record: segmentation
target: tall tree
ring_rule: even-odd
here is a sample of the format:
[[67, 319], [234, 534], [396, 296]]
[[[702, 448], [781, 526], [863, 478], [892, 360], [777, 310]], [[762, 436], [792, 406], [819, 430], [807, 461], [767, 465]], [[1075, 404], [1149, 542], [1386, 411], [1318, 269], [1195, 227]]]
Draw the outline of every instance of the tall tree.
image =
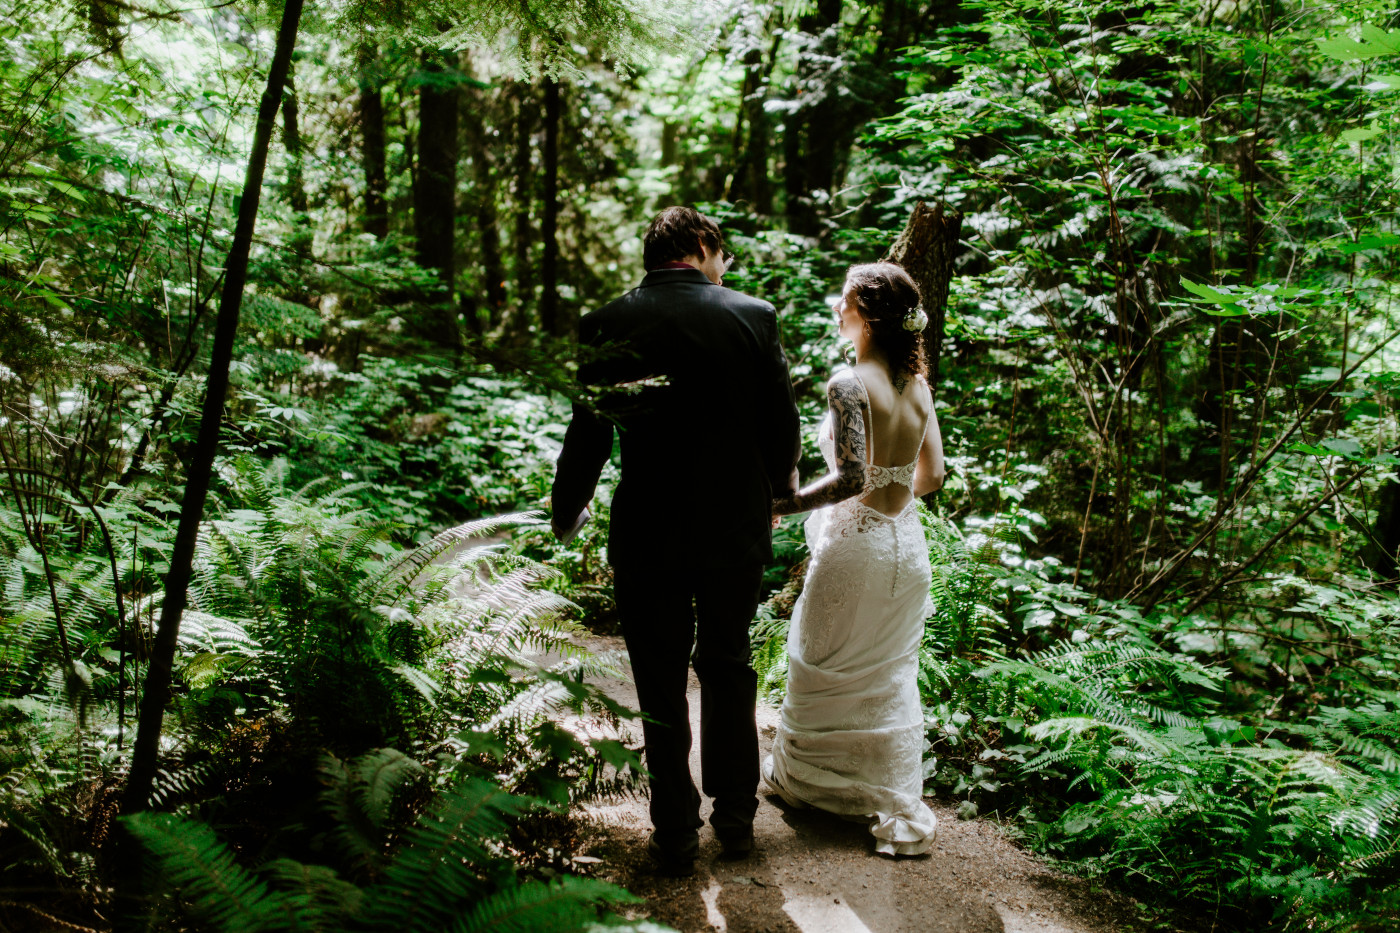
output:
[[384, 108], [379, 71], [379, 57], [373, 46], [365, 45], [358, 52], [359, 73], [358, 116], [362, 137], [362, 161], [365, 180], [365, 194], [362, 222], [366, 231], [381, 239], [387, 236], [389, 227], [386, 199], [387, 185], [386, 155], [387, 145]]
[[767, 56], [759, 45], [760, 37], [752, 37], [743, 57], [744, 74], [735, 134], [736, 165], [726, 197], [732, 202], [747, 198], [756, 213], [766, 215], [772, 213], [772, 191], [769, 170], [771, 129], [766, 104], [768, 99], [769, 81], [781, 41], [781, 33], [773, 37]]
[[[471, 289], [464, 289], [463, 308], [469, 328], [477, 332], [488, 330], [496, 325], [506, 304], [506, 273], [504, 267], [499, 223], [497, 173], [491, 135], [484, 120], [469, 118], [465, 122], [467, 143], [473, 183], [471, 197], [479, 242], [481, 285], [480, 295]], [[473, 80], [463, 96], [468, 108], [479, 115], [485, 112], [490, 104], [485, 89]]]
[[814, 88], [816, 96], [807, 123], [806, 153], [808, 186], [812, 193], [829, 193], [835, 185], [838, 147], [845, 135], [840, 87], [843, 77], [838, 63], [842, 53], [838, 31], [842, 6], [841, 0], [817, 0], [815, 16], [808, 18], [806, 25], [816, 39], [812, 65], [819, 83]]
[[187, 603], [198, 531], [209, 490], [228, 386], [236, 333], [269, 148], [296, 41], [304, 0], [285, 0], [274, 51], [258, 112], [232, 243], [225, 264], [224, 278], [197, 438], [189, 460], [178, 525], [170, 557], [155, 640], [151, 652], [139, 714], [137, 734], [122, 804], [123, 813], [146, 810], [156, 769], [164, 713], [169, 697], [180, 623]]
[[522, 331], [527, 329], [527, 311], [535, 300], [535, 286], [531, 253], [534, 234], [532, 219], [534, 192], [532, 165], [532, 147], [536, 123], [535, 116], [536, 109], [531, 86], [524, 82], [517, 82], [513, 88], [516, 108], [514, 124], [514, 147], [512, 170], [515, 179], [513, 193], [515, 220], [513, 231], [513, 247], [516, 288], [515, 312], [517, 316], [515, 327]]
[[457, 68], [457, 54], [444, 51], [425, 51], [419, 76], [419, 112], [418, 166], [413, 191], [417, 260], [420, 266], [437, 272], [438, 287], [427, 293], [425, 304], [412, 329], [429, 344], [452, 352], [461, 348], [461, 337], [452, 293], [455, 282], [455, 239], [457, 170], [460, 154], [459, 127], [461, 75]]
[[840, 116], [839, 82], [843, 80], [840, 67], [839, 28], [842, 0], [817, 0], [808, 13], [799, 19], [795, 38], [798, 44], [798, 56], [791, 104], [784, 128], [784, 172], [786, 199], [785, 211], [791, 231], [811, 236], [820, 232], [823, 194], [830, 191], [834, 178], [837, 142], [842, 135], [838, 120]]
[[[295, 228], [289, 244], [296, 255], [303, 260], [310, 255], [313, 237], [305, 179], [304, 162], [304, 149], [300, 125], [298, 100], [295, 84], [294, 65], [288, 74], [282, 106], [283, 126], [282, 139], [287, 158], [287, 170], [285, 186], [286, 201], [295, 214], [293, 221]], [[306, 299], [303, 294], [296, 296], [298, 300]]]
[[561, 329], [558, 302], [558, 260], [559, 252], [557, 230], [559, 207], [559, 134], [562, 108], [560, 85], [557, 79], [547, 78], [544, 89], [545, 113], [543, 160], [543, 195], [542, 226], [543, 254], [541, 266], [542, 291], [540, 301], [540, 317], [542, 330], [547, 334], [558, 335]]

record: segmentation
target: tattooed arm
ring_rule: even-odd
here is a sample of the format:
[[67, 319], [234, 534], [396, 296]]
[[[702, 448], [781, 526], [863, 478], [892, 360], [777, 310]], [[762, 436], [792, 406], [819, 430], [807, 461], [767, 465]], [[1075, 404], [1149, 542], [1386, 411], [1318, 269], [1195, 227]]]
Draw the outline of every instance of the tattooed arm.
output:
[[793, 495], [774, 499], [773, 511], [776, 516], [812, 510], [859, 495], [863, 489], [866, 476], [866, 420], [869, 416], [869, 404], [863, 385], [853, 372], [843, 371], [832, 377], [828, 385], [828, 397], [834, 434], [837, 466], [836, 471], [821, 478]]

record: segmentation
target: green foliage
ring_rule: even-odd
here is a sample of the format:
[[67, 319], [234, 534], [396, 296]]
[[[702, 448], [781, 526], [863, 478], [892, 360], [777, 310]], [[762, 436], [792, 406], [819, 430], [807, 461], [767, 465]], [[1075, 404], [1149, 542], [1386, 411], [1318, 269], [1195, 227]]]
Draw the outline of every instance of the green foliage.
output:
[[[1164, 612], [1145, 616], [1129, 604], [1100, 600], [1045, 573], [1005, 566], [1016, 545], [984, 536], [971, 548], [948, 526], [931, 521], [937, 607], [921, 657], [921, 687], [930, 712], [934, 786], [962, 797], [961, 816], [994, 809], [1015, 813], [1022, 831], [1037, 847], [1092, 871], [1145, 884], [1164, 900], [1198, 904], [1257, 926], [1286, 928], [1295, 918], [1325, 916], [1338, 920], [1384, 915], [1397, 877], [1393, 852], [1400, 834], [1400, 789], [1396, 769], [1400, 720], [1391, 676], [1338, 683], [1346, 704], [1285, 720], [1231, 690], [1232, 679], [1224, 668], [1163, 647], [1162, 642], [1211, 627], [1207, 619], [1185, 620]], [[1373, 626], [1357, 658], [1369, 668], [1395, 652], [1397, 627]], [[1363, 616], [1392, 620], [1400, 605], [1389, 595], [1372, 595]], [[1026, 635], [1047, 647], [1025, 652]], [[1007, 615], [1029, 630], [1016, 637]], [[1072, 623], [1061, 635], [1056, 616]]]
[[462, 376], [438, 364], [362, 356], [358, 372], [328, 372], [322, 397], [305, 400], [297, 414], [260, 431], [266, 445], [281, 451], [293, 467], [294, 481], [309, 481], [320, 475], [338, 475], [346, 481], [372, 483], [351, 493], [377, 517], [417, 530], [470, 517], [522, 509], [547, 495], [553, 453], [557, 452], [568, 410], [561, 400], [529, 391], [515, 381], [487, 374]]
[[[733, 2], [660, 10], [613, 0], [566, 5], [531, 2], [312, 6], [283, 103], [239, 327], [218, 473], [182, 634], [156, 804], [219, 829], [161, 824], [193, 904], [208, 873], [230, 873], [238, 916], [339, 930], [416, 843], [414, 815], [479, 780], [552, 806], [636, 789], [636, 755], [591, 727], [625, 714], [585, 684], [614, 663], [579, 652], [568, 617], [612, 625], [606, 473], [592, 527], [560, 546], [533, 523], [475, 521], [544, 505], [573, 387], [566, 337], [576, 318], [638, 279], [641, 223], [662, 203], [695, 202], [720, 219], [741, 262], [725, 281], [776, 305], [813, 453], [823, 383], [840, 358], [827, 310], [847, 265], [883, 255], [917, 199], [938, 199], [967, 216], [955, 257], [936, 395], [953, 473], [926, 523], [935, 571], [919, 676], [931, 727], [930, 787], [958, 798], [964, 813], [1001, 812], [1048, 854], [1254, 929], [1386, 928], [1395, 922], [1396, 679], [1397, 411], [1393, 146], [1400, 103], [1394, 11], [1370, 0], [1335, 6], [987, 0], [964, 4]], [[0, 864], [50, 906], [99, 904], [110, 890], [94, 856], [114, 813], [191, 443], [271, 7], [220, 6], [167, 18], [109, 2], [56, 6], [17, 0], [0, 35], [0, 479]], [[425, 307], [438, 273], [416, 262], [425, 87], [460, 95], [452, 312]], [[486, 896], [439, 925], [519, 924], [537, 902], [591, 906], [595, 895], [528, 875], [545, 857], [522, 842], [533, 814], [470, 858]], [[785, 523], [753, 642], [763, 690], [781, 694], [802, 526]], [[544, 334], [545, 217], [555, 226], [558, 330]], [[543, 74], [558, 78], [560, 154], [546, 170]], [[370, 179], [375, 105], [383, 111], [383, 179]], [[385, 224], [365, 223], [376, 183]], [[301, 841], [338, 853], [321, 865]]]
[[[244, 459], [224, 464], [229, 496], [201, 535], [191, 600], [181, 632], [169, 759], [155, 783], [152, 805], [203, 816], [217, 826], [231, 814], [255, 811], [274, 833], [304, 817], [304, 775], [325, 748], [338, 752], [321, 758], [320, 808], [331, 821], [324, 834], [338, 853], [332, 864], [306, 864], [300, 854], [272, 858], [257, 875], [240, 874], [229, 851], [200, 823], [150, 818], [151, 849], [171, 863], [174, 882], [192, 901], [223, 905], [204, 915], [213, 925], [231, 929], [340, 928], [340, 916], [363, 900], [358, 885], [388, 884], [394, 871], [425, 870], [451, 840], [397, 863], [388, 859], [415, 813], [449, 788], [488, 783], [506, 795], [488, 813], [518, 814], [541, 798], [562, 809], [573, 800], [635, 792], [641, 773], [637, 754], [614, 738], [620, 718], [633, 716], [583, 681], [587, 674], [616, 673], [614, 658], [593, 656], [570, 640], [578, 628], [562, 618], [570, 603], [537, 585], [552, 572], [503, 548], [504, 534], [538, 524], [527, 516], [505, 516], [452, 527], [417, 549], [395, 545], [390, 527], [355, 504], [356, 488], [319, 481], [292, 492], [282, 485], [287, 469]], [[114, 815], [123, 752], [115, 746], [114, 672], [66, 686], [43, 569], [23, 536], [15, 536], [6, 555], [6, 746], [1, 847], [9, 867], [75, 884], [93, 884], [90, 837]], [[553, 886], [534, 881], [480, 902], [483, 930], [547, 918], [593, 918], [592, 905], [617, 893], [569, 878]], [[50, 536], [50, 567], [78, 657], [115, 662], [110, 643], [125, 638], [108, 615], [67, 612], [71, 590], [108, 564], [55, 549], [61, 538]], [[492, 880], [515, 859], [540, 860], [526, 842], [503, 852], [476, 835], [478, 868]], [[138, 620], [152, 615], [153, 593], [129, 607]], [[604, 727], [572, 731], [560, 722], [585, 722]], [[86, 598], [99, 603], [111, 575]], [[551, 655], [563, 659], [543, 667], [537, 659]]]
[[[214, 929], [231, 933], [326, 930], [477, 931], [581, 930], [598, 921], [602, 907], [638, 900], [620, 888], [590, 879], [562, 877], [552, 881], [520, 877], [502, 843], [509, 823], [534, 804], [530, 799], [506, 793], [489, 780], [478, 778], [459, 781], [416, 821], [393, 854], [382, 853], [383, 867], [370, 883], [358, 886], [339, 877], [333, 869], [279, 858], [252, 872], [240, 865], [233, 851], [208, 827], [196, 821], [166, 814], [140, 814], [126, 819], [126, 825], [156, 859], [166, 887], [181, 899], [190, 915]], [[367, 786], [359, 816], [373, 825], [382, 824], [387, 814], [373, 798], [382, 787], [385, 766], [401, 774], [390, 762], [403, 761], [401, 753], [385, 749], [348, 764], [330, 763], [359, 775]], [[359, 834], [341, 824], [335, 833], [341, 841]], [[337, 796], [329, 807], [338, 819], [346, 816]]]

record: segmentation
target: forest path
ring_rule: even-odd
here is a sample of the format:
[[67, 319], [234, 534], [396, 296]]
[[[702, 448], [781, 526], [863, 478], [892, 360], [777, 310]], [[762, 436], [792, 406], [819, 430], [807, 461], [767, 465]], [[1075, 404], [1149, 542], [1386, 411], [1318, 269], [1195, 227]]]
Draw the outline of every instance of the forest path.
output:
[[[949, 805], [929, 799], [939, 823], [936, 847], [928, 857], [894, 860], [876, 855], [865, 825], [817, 811], [788, 809], [761, 788], [754, 855], [732, 862], [719, 859], [719, 845], [708, 826], [701, 830], [701, 848], [693, 878], [659, 877], [644, 849], [650, 826], [646, 798], [584, 808], [581, 854], [598, 858], [597, 876], [621, 885], [646, 900], [639, 913], [686, 933], [1041, 933], [1121, 933], [1145, 929], [1131, 903], [1083, 880], [1057, 872], [1011, 842], [995, 824], [984, 820], [959, 821]], [[779, 711], [761, 704], [758, 709], [761, 755], [769, 754]], [[634, 709], [638, 702], [630, 678], [597, 682], [609, 696]], [[699, 735], [699, 685], [692, 670], [688, 689], [693, 733]], [[621, 638], [588, 636], [589, 650], [625, 652]], [[700, 783], [699, 741], [692, 748], [691, 771]], [[709, 803], [706, 799], [701, 816], [708, 818]]]

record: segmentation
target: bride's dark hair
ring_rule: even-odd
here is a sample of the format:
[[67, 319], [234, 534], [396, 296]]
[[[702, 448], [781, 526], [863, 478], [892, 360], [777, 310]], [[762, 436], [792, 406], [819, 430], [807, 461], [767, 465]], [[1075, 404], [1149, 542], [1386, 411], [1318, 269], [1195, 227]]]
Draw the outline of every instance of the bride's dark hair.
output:
[[852, 266], [847, 273], [846, 284], [852, 289], [857, 311], [870, 327], [871, 339], [886, 357], [895, 373], [902, 371], [911, 375], [926, 375], [927, 370], [922, 327], [912, 332], [904, 327], [906, 316], [921, 303], [919, 290], [907, 272], [897, 264], [888, 261]]

